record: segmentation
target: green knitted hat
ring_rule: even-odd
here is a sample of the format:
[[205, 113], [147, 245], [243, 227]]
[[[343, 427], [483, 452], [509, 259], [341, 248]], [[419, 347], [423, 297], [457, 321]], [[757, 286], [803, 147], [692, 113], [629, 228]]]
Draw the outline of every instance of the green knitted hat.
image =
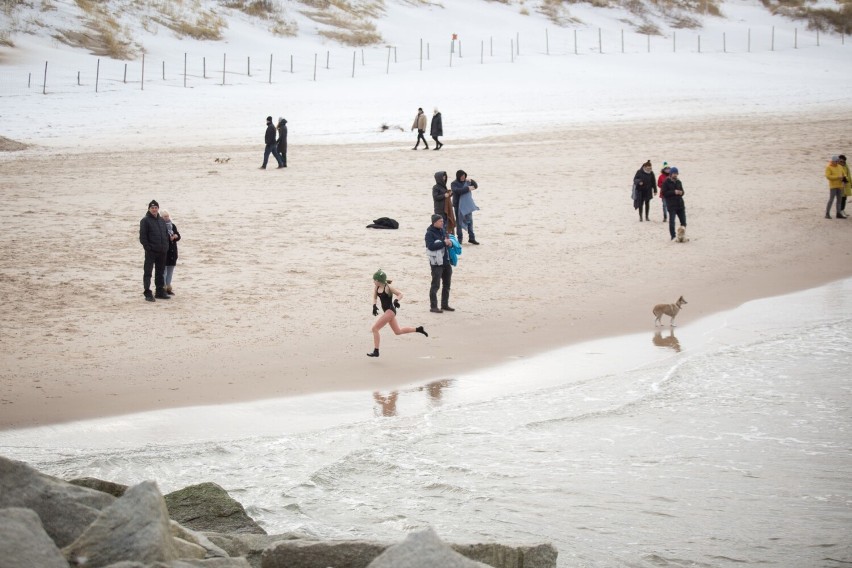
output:
[[374, 280], [383, 284], [387, 283], [387, 277], [384, 271], [380, 269], [378, 271], [374, 273], [373, 277], [373, 281]]

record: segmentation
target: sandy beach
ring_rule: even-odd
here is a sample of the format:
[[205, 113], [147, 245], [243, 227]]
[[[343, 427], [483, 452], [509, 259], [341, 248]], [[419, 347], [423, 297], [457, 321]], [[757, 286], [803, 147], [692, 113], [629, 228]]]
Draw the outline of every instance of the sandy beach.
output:
[[[0, 155], [0, 189], [6, 199], [0, 258], [0, 292], [6, 300], [6, 315], [0, 324], [0, 429], [23, 427], [161, 408], [223, 403], [328, 391], [386, 388], [422, 380], [444, 378], [587, 339], [653, 328], [652, 304], [688, 298], [680, 322], [734, 307], [748, 300], [807, 288], [852, 275], [849, 246], [852, 221], [822, 218], [828, 191], [823, 172], [828, 155], [843, 151], [852, 122], [850, 114], [800, 113], [681, 120], [665, 124], [629, 122], [556, 129], [551, 132], [447, 141], [441, 152], [412, 152], [408, 144], [290, 146], [287, 170], [258, 170], [262, 148], [209, 146], [175, 149], [104, 152], [75, 148], [58, 152], [35, 148]], [[429, 222], [434, 171], [462, 169], [479, 182], [475, 223], [479, 247], [466, 246], [454, 273], [451, 301], [456, 313], [429, 314], [429, 270], [422, 238]], [[142, 295], [142, 249], [138, 241], [138, 223], [152, 197], [169, 210], [182, 235], [172, 300], [146, 303]], [[628, 190], [635, 170], [649, 157], [657, 173], [663, 159], [679, 167], [686, 194], [689, 244], [670, 243], [658, 199], [653, 202], [650, 223], [639, 223]], [[380, 266], [404, 293], [399, 323], [424, 326], [430, 337], [383, 334], [381, 359], [371, 359], [371, 275]], [[376, 231], [364, 227], [382, 215], [399, 220], [399, 231]]]

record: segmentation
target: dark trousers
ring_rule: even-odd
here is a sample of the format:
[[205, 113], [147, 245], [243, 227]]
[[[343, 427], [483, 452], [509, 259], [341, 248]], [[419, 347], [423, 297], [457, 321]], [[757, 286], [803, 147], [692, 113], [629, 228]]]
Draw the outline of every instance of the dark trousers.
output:
[[438, 139], [438, 136], [432, 136], [433, 139], [435, 143], [436, 147], [442, 145]]
[[443, 265], [431, 265], [431, 270], [432, 278], [430, 292], [430, 307], [434, 308], [438, 307], [437, 300], [437, 291], [442, 284], [441, 295], [441, 308], [448, 306], [449, 295], [450, 293], [452, 273], [452, 266], [446, 259]]
[[424, 145], [427, 149], [428, 148], [428, 144], [426, 140], [424, 135], [425, 131], [423, 130], [418, 129], [418, 135], [415, 147], [416, 148], [418, 147], [421, 140], [423, 141]]
[[275, 157], [277, 162], [279, 166], [283, 166], [282, 158], [277, 148], [277, 144], [268, 144], [265, 146], [264, 157], [262, 167], [266, 168], [268, 160], [270, 153]]
[[167, 252], [158, 253], [146, 250], [145, 255], [143, 281], [144, 291], [150, 291], [150, 287], [152, 272], [156, 266], [155, 277], [155, 286], [158, 292], [164, 288], [164, 274]]
[[685, 208], [680, 208], [677, 210], [672, 210], [670, 207], [669, 212], [669, 227], [671, 239], [674, 239], [676, 235], [675, 226], [675, 216], [680, 220], [680, 225], [686, 227], [686, 217]]
[[285, 167], [287, 166], [287, 153], [286, 146], [283, 147], [283, 149], [280, 145], [277, 147], [279, 155], [280, 156], [282, 165]]

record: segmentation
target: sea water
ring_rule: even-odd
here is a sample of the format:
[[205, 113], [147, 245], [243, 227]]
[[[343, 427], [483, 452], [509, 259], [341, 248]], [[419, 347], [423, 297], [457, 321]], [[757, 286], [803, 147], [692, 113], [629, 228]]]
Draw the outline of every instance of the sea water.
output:
[[[0, 453], [62, 478], [89, 476], [130, 484], [154, 478], [164, 493], [198, 482], [213, 481], [225, 487], [267, 531], [333, 539], [400, 540], [405, 532], [429, 525], [451, 542], [553, 543], [559, 551], [559, 567], [624, 567], [769, 565], [786, 567], [849, 566], [852, 556], [852, 279], [808, 291], [757, 301], [677, 329], [632, 335], [585, 343], [466, 375], [446, 377], [393, 391], [335, 393], [246, 404], [172, 410], [0, 433]], [[679, 317], [687, 323], [691, 304]]]

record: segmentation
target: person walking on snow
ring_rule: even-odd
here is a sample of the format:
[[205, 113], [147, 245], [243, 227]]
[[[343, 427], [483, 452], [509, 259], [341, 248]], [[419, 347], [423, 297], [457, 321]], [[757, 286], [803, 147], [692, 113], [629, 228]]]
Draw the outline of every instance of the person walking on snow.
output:
[[[367, 357], [379, 357], [380, 331], [385, 325], [390, 325], [395, 335], [407, 334], [416, 332], [428, 337], [428, 333], [424, 330], [423, 326], [413, 327], [400, 327], [396, 319], [396, 310], [401, 306], [399, 301], [403, 296], [400, 291], [390, 286], [391, 281], [387, 279], [385, 272], [380, 269], [373, 275], [373, 315], [379, 317], [371, 328], [374, 340], [374, 349], [371, 353], [367, 353]], [[380, 316], [377, 300], [381, 303], [382, 311]]]
[[416, 144], [412, 149], [417, 150], [422, 139], [426, 150], [430, 149], [424, 135], [427, 124], [427, 120], [422, 108], [418, 108], [418, 112], [415, 118], [411, 129], [413, 130], [417, 129], [418, 133]]
[[286, 124], [287, 124], [287, 120], [282, 117], [279, 117], [277, 126], [278, 134], [277, 148], [280, 156], [283, 167], [287, 168], [287, 136], [288, 132]]

